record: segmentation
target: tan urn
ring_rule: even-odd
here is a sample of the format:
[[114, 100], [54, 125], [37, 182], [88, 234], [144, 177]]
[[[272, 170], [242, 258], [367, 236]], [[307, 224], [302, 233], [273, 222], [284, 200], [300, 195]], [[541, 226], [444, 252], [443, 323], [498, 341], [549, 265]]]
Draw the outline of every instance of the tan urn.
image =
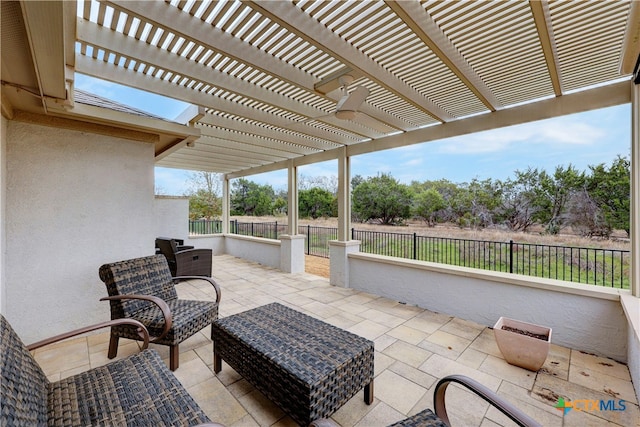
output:
[[494, 333], [497, 344], [506, 361], [510, 364], [524, 368], [532, 371], [536, 371], [540, 369], [546, 360], [550, 347], [552, 329], [547, 327], [503, 317], [501, 317], [494, 326]]

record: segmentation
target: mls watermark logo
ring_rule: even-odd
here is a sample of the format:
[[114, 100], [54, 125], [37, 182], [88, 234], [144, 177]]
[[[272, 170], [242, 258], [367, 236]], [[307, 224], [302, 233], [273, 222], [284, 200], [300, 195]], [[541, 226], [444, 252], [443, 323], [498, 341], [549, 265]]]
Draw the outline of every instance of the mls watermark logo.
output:
[[626, 402], [623, 400], [601, 400], [579, 399], [571, 401], [560, 397], [555, 407], [557, 409], [563, 411], [564, 416], [565, 415], [572, 410], [588, 412], [605, 411], [622, 411], [626, 410]]

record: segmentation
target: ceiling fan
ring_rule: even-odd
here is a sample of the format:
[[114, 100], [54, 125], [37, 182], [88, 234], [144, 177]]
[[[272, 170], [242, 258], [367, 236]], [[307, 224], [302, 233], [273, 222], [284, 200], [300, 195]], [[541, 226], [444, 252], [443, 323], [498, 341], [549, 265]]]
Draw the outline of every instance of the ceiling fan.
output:
[[293, 124], [287, 127], [292, 127], [307, 122], [325, 119], [330, 117], [334, 117], [340, 120], [351, 121], [359, 125], [367, 127], [381, 133], [388, 133], [391, 128], [358, 110], [370, 93], [367, 87], [360, 85], [356, 87], [353, 91], [349, 92], [349, 85], [354, 81], [354, 77], [348, 74], [339, 77], [338, 81], [341, 87], [342, 92], [342, 96], [337, 102], [334, 112], [320, 117], [309, 118], [303, 121]]

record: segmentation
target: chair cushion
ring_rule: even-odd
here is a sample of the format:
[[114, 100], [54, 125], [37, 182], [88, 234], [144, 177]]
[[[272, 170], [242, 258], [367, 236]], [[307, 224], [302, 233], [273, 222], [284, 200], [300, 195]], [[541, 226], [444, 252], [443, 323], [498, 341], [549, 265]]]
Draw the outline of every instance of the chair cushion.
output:
[[[214, 302], [176, 299], [167, 302], [172, 314], [173, 323], [170, 331], [166, 337], [157, 343], [162, 344], [171, 345], [178, 344], [212, 323], [218, 316], [218, 304]], [[161, 310], [154, 304], [146, 310], [139, 311], [130, 317], [141, 322], [146, 326], [151, 336], [159, 336], [163, 330], [164, 324], [164, 320]], [[118, 336], [131, 339], [140, 339], [134, 328], [123, 326], [113, 326], [111, 332]]]
[[[109, 296], [133, 294], [140, 294], [156, 296], [167, 302], [176, 299], [177, 295], [166, 258], [161, 254], [145, 257], [121, 261], [102, 265], [99, 269], [99, 277], [106, 285]], [[154, 304], [148, 301], [136, 300], [128, 300], [121, 302], [111, 302], [112, 319], [127, 317], [132, 317], [135, 313], [149, 309]]]
[[49, 383], [44, 373], [5, 318], [0, 315], [0, 371], [1, 375], [0, 384], [0, 425], [4, 426], [23, 425], [41, 425], [46, 424], [47, 414], [47, 390]]
[[171, 425], [195, 425], [200, 423], [209, 422], [208, 418], [165, 365], [155, 350], [146, 350], [137, 354], [50, 384], [48, 393], [50, 426], [131, 425], [150, 426]]

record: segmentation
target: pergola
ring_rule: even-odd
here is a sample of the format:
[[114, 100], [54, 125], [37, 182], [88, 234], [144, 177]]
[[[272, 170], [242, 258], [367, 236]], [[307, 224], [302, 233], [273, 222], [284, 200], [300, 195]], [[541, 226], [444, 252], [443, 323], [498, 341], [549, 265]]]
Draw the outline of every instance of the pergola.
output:
[[[169, 1], [2, 2], [2, 113], [11, 118], [28, 112], [100, 124], [116, 124], [134, 131], [155, 132], [155, 162], [157, 166], [224, 173], [225, 179], [289, 168], [289, 230], [296, 235], [297, 166], [338, 158], [340, 214], [339, 240], [349, 240], [349, 158], [356, 155], [630, 102], [634, 91], [629, 83], [640, 53], [640, 4], [628, 1], [521, 1], [503, 2], [413, 1]], [[175, 123], [156, 121], [113, 110], [74, 95], [74, 80], [76, 72], [184, 101], [192, 105]]]

